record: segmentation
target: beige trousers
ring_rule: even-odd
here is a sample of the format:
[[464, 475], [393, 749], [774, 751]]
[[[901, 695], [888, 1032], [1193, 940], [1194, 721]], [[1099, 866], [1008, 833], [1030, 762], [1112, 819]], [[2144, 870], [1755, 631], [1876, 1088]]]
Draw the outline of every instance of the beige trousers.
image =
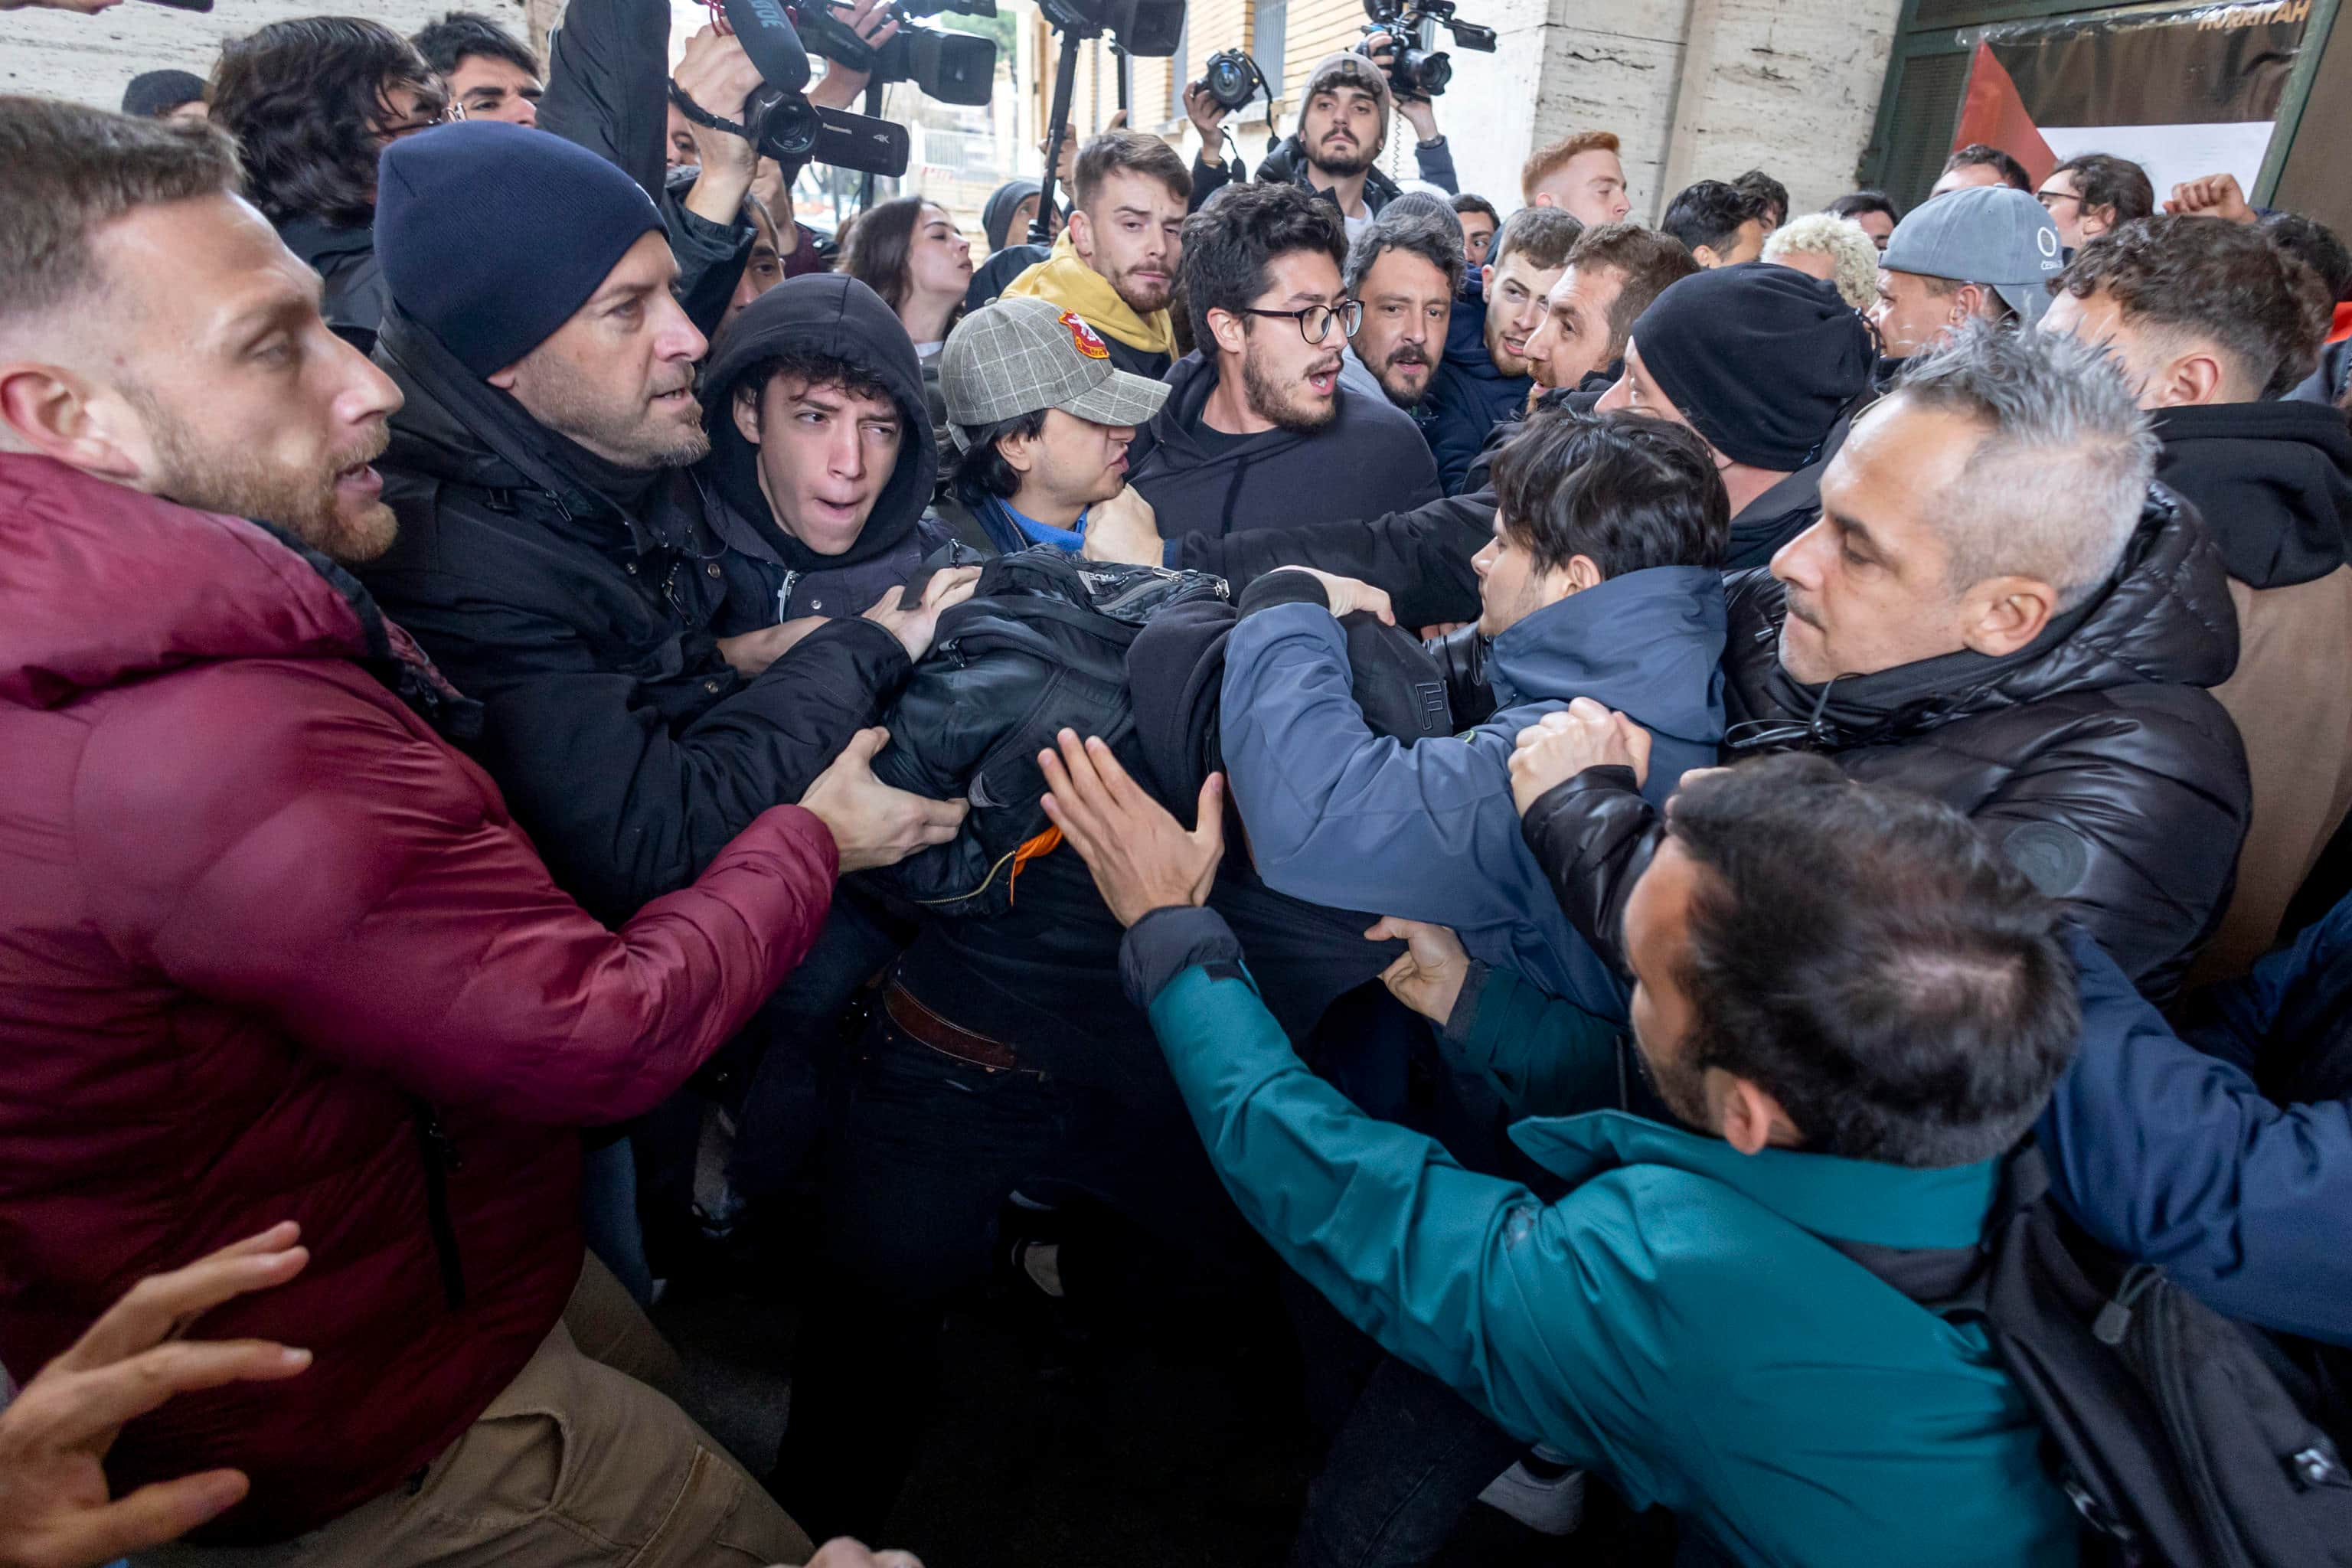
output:
[[426, 1468], [420, 1486], [404, 1484], [315, 1531], [270, 1547], [238, 1549], [165, 1548], [139, 1557], [140, 1568], [458, 1568], [497, 1564], [503, 1568], [749, 1568], [804, 1563], [814, 1551], [806, 1536], [758, 1484], [665, 1394], [583, 1352], [574, 1337], [655, 1376], [675, 1356], [608, 1273], [592, 1258], [567, 1313], [513, 1381], [462, 1436]]

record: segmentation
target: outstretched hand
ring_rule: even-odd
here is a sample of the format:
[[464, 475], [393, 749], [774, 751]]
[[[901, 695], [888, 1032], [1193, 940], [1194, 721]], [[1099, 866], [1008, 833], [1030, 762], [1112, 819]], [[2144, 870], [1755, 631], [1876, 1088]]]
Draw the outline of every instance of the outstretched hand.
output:
[[1515, 804], [1523, 816], [1542, 795], [1589, 768], [1619, 765], [1632, 769], [1638, 784], [1646, 782], [1653, 737], [1625, 716], [1591, 699], [1579, 697], [1563, 711], [1551, 712], [1518, 733], [1509, 765]]
[[183, 1338], [204, 1312], [240, 1295], [286, 1283], [308, 1264], [297, 1225], [284, 1223], [172, 1272], [147, 1277], [97, 1321], [77, 1342], [39, 1372], [0, 1415], [0, 1563], [79, 1568], [164, 1543], [219, 1515], [247, 1495], [247, 1479], [236, 1469], [218, 1469], [146, 1486], [111, 1501], [102, 1463], [124, 1424], [182, 1394], [242, 1381], [278, 1380], [299, 1374], [311, 1363], [310, 1352], [257, 1340], [195, 1342]]
[[1190, 833], [1130, 778], [1105, 742], [1094, 737], [1082, 742], [1074, 731], [1065, 728], [1057, 736], [1058, 750], [1042, 751], [1037, 758], [1048, 788], [1042, 804], [1049, 817], [1087, 867], [1104, 900], [1123, 926], [1130, 926], [1155, 909], [1203, 903], [1222, 857], [1222, 774], [1212, 773], [1202, 784], [1197, 805], [1196, 826]]

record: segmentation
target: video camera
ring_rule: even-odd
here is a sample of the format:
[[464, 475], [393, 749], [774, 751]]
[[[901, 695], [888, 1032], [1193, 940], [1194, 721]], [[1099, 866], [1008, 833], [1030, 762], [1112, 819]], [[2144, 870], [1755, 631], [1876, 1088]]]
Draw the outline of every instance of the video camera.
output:
[[997, 14], [996, 0], [898, 0], [895, 9], [902, 23], [899, 32], [878, 49], [866, 43], [822, 0], [797, 9], [801, 32], [809, 47], [847, 68], [867, 72], [874, 82], [911, 81], [929, 96], [951, 104], [984, 107], [992, 98], [996, 60], [996, 45], [986, 37], [917, 26], [910, 19], [951, 11], [965, 15], [993, 17]]
[[1497, 50], [1498, 36], [1493, 28], [1457, 19], [1455, 0], [1362, 0], [1370, 23], [1360, 30], [1367, 37], [1384, 32], [1394, 41], [1386, 68], [1392, 90], [1399, 98], [1433, 98], [1445, 92], [1454, 70], [1449, 55], [1432, 47], [1439, 24], [1449, 29], [1455, 47], [1489, 54]]
[[[1111, 34], [1115, 52], [1127, 58], [1165, 58], [1176, 54], [1183, 39], [1186, 0], [1039, 0], [1040, 12], [1061, 37], [1038, 205], [1028, 234], [1031, 244], [1050, 244], [1058, 154], [1067, 137], [1080, 40]], [[1122, 64], [1118, 78], [1123, 109], [1127, 77]]]
[[707, 113], [671, 79], [668, 98], [688, 120], [743, 135], [761, 154], [792, 167], [814, 162], [889, 177], [902, 176], [909, 160], [910, 142], [906, 127], [885, 120], [811, 104], [804, 90], [811, 75], [807, 53], [783, 0], [708, 0], [719, 28], [738, 37], [762, 83], [743, 103], [740, 123]]

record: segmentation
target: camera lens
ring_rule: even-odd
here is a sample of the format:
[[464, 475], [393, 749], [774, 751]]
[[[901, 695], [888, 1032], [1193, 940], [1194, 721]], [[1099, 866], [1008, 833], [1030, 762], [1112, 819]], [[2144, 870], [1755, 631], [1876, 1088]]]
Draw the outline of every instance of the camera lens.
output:
[[1237, 110], [1245, 106], [1255, 95], [1255, 74], [1246, 58], [1234, 51], [1223, 51], [1211, 58], [1204, 67], [1203, 84], [1208, 94], [1226, 110]]
[[1444, 93], [1450, 83], [1452, 72], [1451, 58], [1444, 50], [1417, 54], [1411, 63], [1411, 74], [1421, 95], [1433, 97]]

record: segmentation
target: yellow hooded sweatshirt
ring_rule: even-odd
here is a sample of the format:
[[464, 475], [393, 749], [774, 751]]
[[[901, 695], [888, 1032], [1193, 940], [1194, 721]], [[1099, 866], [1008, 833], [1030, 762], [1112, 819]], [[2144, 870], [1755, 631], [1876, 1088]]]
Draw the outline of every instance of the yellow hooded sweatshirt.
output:
[[1040, 297], [1080, 315], [1088, 324], [1139, 352], [1174, 356], [1176, 347], [1171, 313], [1165, 309], [1140, 316], [1116, 292], [1111, 284], [1076, 256], [1066, 229], [1057, 237], [1048, 259], [1027, 268], [1003, 289], [1005, 296]]

